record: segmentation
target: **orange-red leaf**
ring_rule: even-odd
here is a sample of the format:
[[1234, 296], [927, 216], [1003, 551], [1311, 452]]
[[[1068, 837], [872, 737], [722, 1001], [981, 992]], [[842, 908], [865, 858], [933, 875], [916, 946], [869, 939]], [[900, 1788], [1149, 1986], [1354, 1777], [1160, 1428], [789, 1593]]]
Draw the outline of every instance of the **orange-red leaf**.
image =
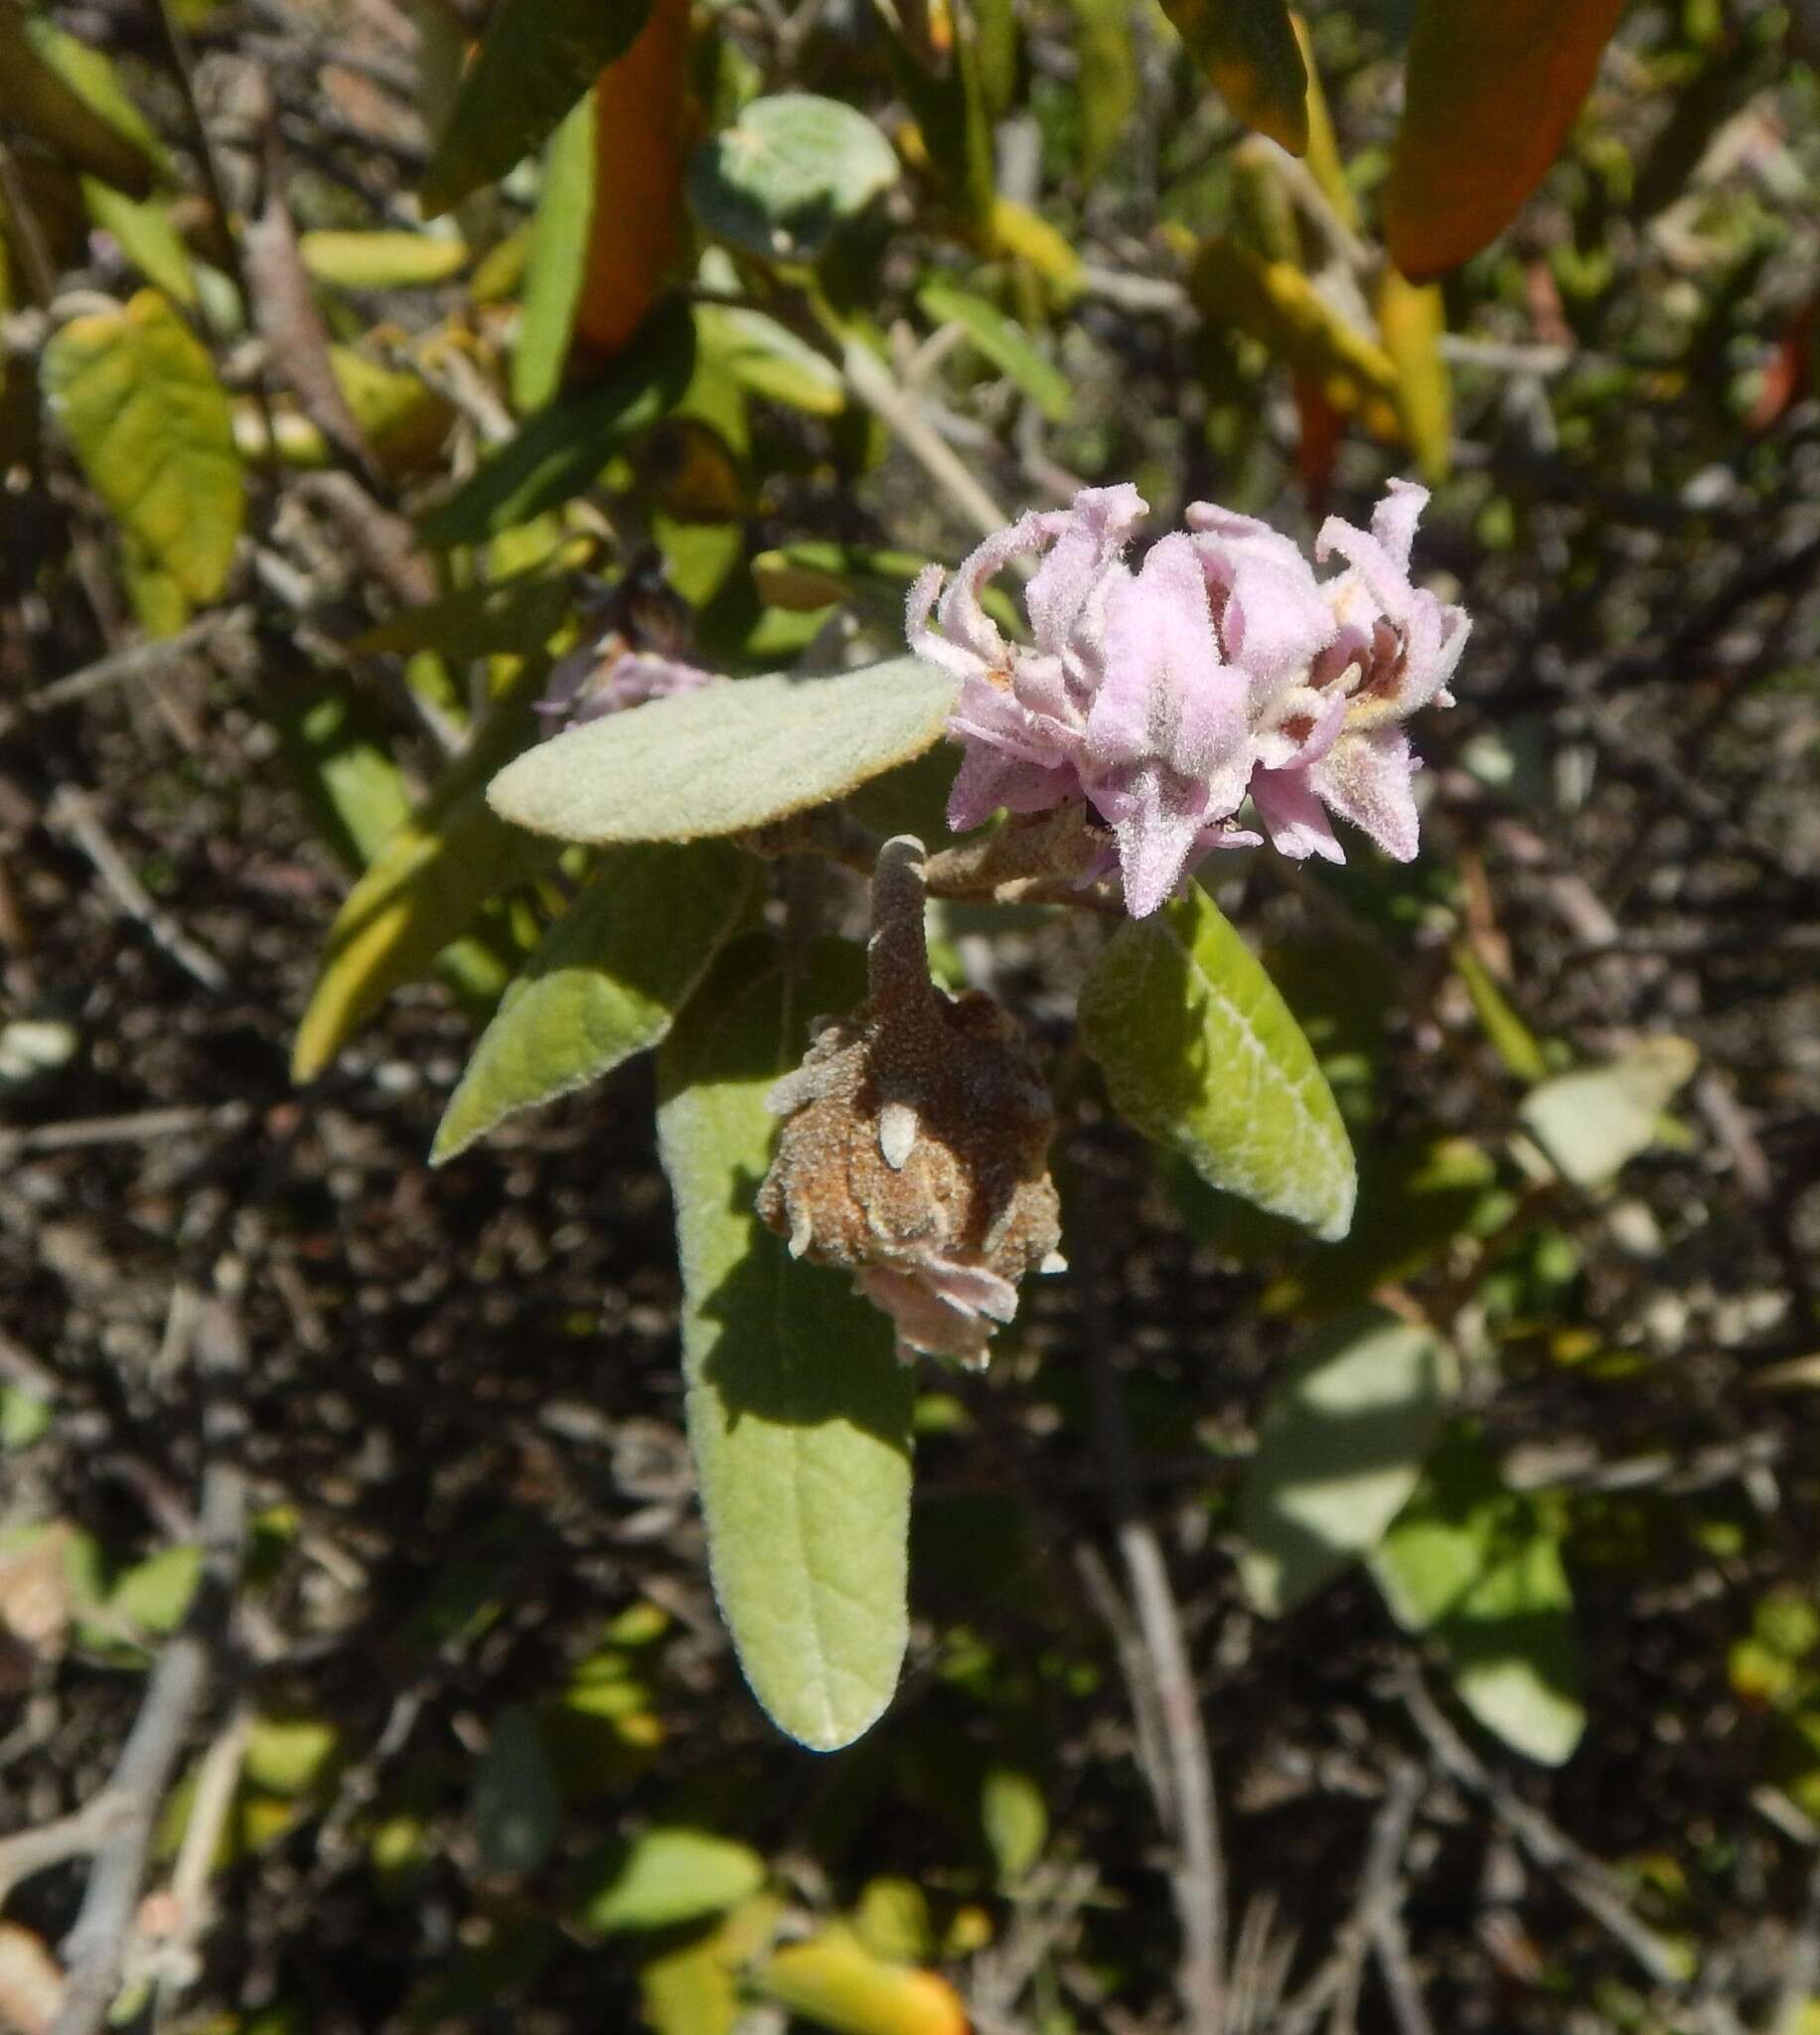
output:
[[1420, 0], [1408, 62], [1406, 108], [1385, 196], [1385, 226], [1391, 257], [1411, 280], [1428, 281], [1462, 262], [1507, 227], [1551, 164], [1592, 81], [1600, 55], [1622, 11], [1622, 0]]
[[620, 352], [645, 318], [679, 256], [682, 243], [682, 165], [690, 136], [686, 74], [689, 0], [657, 0], [636, 42], [601, 74], [595, 88], [595, 180], [587, 255], [573, 326], [574, 351], [586, 362], [600, 364]]

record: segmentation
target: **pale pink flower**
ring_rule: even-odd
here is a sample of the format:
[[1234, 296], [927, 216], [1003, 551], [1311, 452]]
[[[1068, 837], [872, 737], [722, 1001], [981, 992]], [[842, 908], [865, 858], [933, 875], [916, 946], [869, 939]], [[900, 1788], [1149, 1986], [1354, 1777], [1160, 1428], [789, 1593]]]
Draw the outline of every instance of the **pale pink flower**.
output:
[[[950, 800], [950, 826], [966, 832], [1000, 808], [1026, 815], [1085, 801], [1113, 833], [1128, 908], [1138, 917], [1158, 907], [1207, 849], [1258, 842], [1233, 819], [1248, 791], [1264, 831], [1283, 854], [1345, 860], [1331, 820], [1347, 819], [1401, 861], [1416, 853], [1415, 758], [1401, 723], [1431, 700], [1442, 704], [1467, 632], [1466, 615], [1410, 582], [1410, 548], [1427, 490], [1395, 481], [1366, 533], [1330, 519], [1315, 546], [1317, 562], [1337, 554], [1348, 568], [1322, 582], [1293, 542], [1265, 523], [1207, 503], [1188, 509], [1187, 531], [1160, 539], [1135, 573], [1123, 556], [1145, 506], [1131, 486], [1084, 490], [1067, 511], [1028, 514], [978, 547], [944, 592], [940, 567], [929, 567], [912, 586], [907, 615], [910, 647], [963, 682], [948, 730], [966, 749]], [[1041, 555], [1025, 597], [1033, 642], [1008, 643], [982, 606], [983, 587], [1014, 558]]]

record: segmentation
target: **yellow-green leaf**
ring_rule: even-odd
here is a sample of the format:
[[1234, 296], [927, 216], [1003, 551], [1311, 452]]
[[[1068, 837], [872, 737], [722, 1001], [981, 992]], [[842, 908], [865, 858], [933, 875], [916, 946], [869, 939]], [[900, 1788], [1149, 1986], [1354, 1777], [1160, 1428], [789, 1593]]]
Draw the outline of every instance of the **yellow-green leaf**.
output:
[[1212, 322], [1248, 332], [1296, 375], [1314, 383], [1333, 406], [1347, 413], [1369, 409], [1374, 401], [1392, 417], [1398, 390], [1396, 368], [1376, 338], [1357, 329], [1332, 306], [1292, 262], [1268, 259], [1228, 235], [1215, 235], [1203, 246], [1190, 272], [1187, 284], [1196, 307]]
[[584, 1870], [585, 1890], [576, 1910], [576, 1919], [586, 1928], [602, 1933], [663, 1928], [722, 1912], [759, 1890], [767, 1874], [763, 1859], [747, 1845], [707, 1831], [682, 1826], [657, 1826], [627, 1844], [597, 1855]]
[[1285, 0], [1162, 0], [1163, 9], [1191, 55], [1241, 119], [1298, 155], [1307, 144], [1306, 75]]
[[758, 1969], [753, 1978], [758, 1989], [816, 2027], [843, 2035], [967, 2035], [969, 2023], [963, 2002], [952, 1986], [936, 1972], [887, 1962], [872, 1956], [849, 1929], [835, 1924], [805, 1942], [779, 1948]]
[[222, 591], [243, 522], [243, 479], [228, 400], [216, 378], [209, 355], [161, 293], [145, 289], [120, 308], [79, 317], [58, 331], [45, 348], [40, 377], [52, 411], [68, 434], [93, 487], [130, 535], [195, 604], [207, 603]]
[[1419, 0], [1408, 60], [1405, 109], [1383, 200], [1389, 252], [1399, 268], [1414, 281], [1429, 281], [1465, 260], [1506, 228], [1549, 168], [1589, 89], [1625, 0], [1503, 0], [1497, 5], [1461, 4], [1461, 0]]
[[138, 203], [96, 177], [82, 179], [83, 200], [92, 225], [111, 235], [128, 260], [153, 284], [186, 309], [198, 303], [199, 291], [189, 252], [172, 222], [167, 204], [157, 196]]
[[1377, 306], [1381, 341], [1396, 373], [1398, 413], [1403, 430], [1425, 478], [1437, 486], [1447, 478], [1451, 467], [1452, 409], [1450, 370], [1440, 346], [1445, 330], [1445, 309], [1439, 285], [1414, 285], [1395, 266], [1386, 268], [1380, 286]]
[[448, 280], [466, 266], [470, 250], [458, 238], [401, 231], [347, 231], [313, 230], [299, 237], [299, 253], [306, 271], [317, 281], [341, 288], [378, 290], [428, 286]]
[[582, 291], [595, 185], [595, 101], [592, 93], [584, 95], [558, 125], [545, 150], [542, 181], [527, 258], [520, 326], [510, 368], [514, 406], [523, 414], [538, 408], [557, 392]]
[[1686, 1038], [1664, 1035], [1643, 1040], [1604, 1064], [1554, 1077], [1532, 1090], [1519, 1108], [1521, 1121], [1560, 1172], [1578, 1186], [1600, 1187], [1654, 1141], [1662, 1113], [1678, 1090], [1690, 1079], [1698, 1063], [1698, 1049]]

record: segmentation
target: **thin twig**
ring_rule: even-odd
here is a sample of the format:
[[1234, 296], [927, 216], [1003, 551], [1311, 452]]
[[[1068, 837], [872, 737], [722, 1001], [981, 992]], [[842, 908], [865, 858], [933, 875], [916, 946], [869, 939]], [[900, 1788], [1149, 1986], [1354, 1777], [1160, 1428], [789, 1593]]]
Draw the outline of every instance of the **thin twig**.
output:
[[1480, 1761], [1437, 1706], [1413, 1661], [1401, 1677], [1400, 1693], [1411, 1719], [1443, 1768], [1458, 1783], [1487, 1800], [1537, 1865], [1554, 1874], [1571, 1897], [1618, 1943], [1654, 1982], [1680, 1990], [1689, 1976], [1686, 1956], [1635, 1915], [1616, 1876], [1529, 1803]]
[[1170, 1881], [1182, 1939], [1176, 1981], [1190, 2035], [1220, 2035], [1225, 2026], [1226, 1888], [1211, 1755], [1166, 1563], [1156, 1535], [1144, 1517], [1123, 1392], [1112, 1355], [1112, 1327], [1104, 1301], [1103, 1232], [1090, 1211], [1079, 1229], [1083, 1239], [1079, 1281], [1095, 1407], [1097, 1436], [1119, 1547], [1143, 1644], [1143, 1668], [1153, 1696], [1168, 1757], [1169, 1789], [1157, 1805], [1177, 1850]]
[[984, 535], [990, 535], [1010, 521], [990, 494], [899, 390], [886, 366], [859, 340], [842, 337], [842, 370], [850, 390], [875, 412], [967, 519]]
[[189, 1615], [157, 1660], [139, 1713], [104, 1792], [121, 1800], [120, 1823], [97, 1854], [75, 1926], [63, 1946], [68, 1978], [65, 1995], [49, 2035], [97, 2035], [117, 1988], [147, 1865], [155, 1822], [188, 1735], [202, 1707], [228, 1635], [243, 1552], [246, 1499], [237, 1452], [245, 1417], [228, 1388], [244, 1368], [244, 1346], [238, 1322], [224, 1302], [216, 1302], [198, 1320], [195, 1358], [205, 1389], [204, 1437], [207, 1456], [199, 1512], [204, 1563]]
[[253, 617], [250, 607], [234, 606], [208, 613], [172, 636], [133, 645], [102, 657], [0, 708], [0, 737], [9, 733], [22, 719], [54, 711], [116, 685], [156, 677], [187, 658], [214, 646], [220, 638], [249, 630]]
[[220, 962], [186, 934], [174, 919], [151, 897], [109, 836], [87, 796], [73, 786], [62, 787], [53, 799], [45, 815], [51, 827], [68, 835], [81, 851], [123, 911], [143, 925], [154, 940], [205, 989], [218, 994], [227, 988], [229, 978]]
[[115, 1143], [154, 1142], [203, 1130], [226, 1131], [240, 1128], [251, 1115], [245, 1104], [236, 1102], [215, 1106], [182, 1106], [109, 1117], [72, 1120], [18, 1131], [0, 1129], [0, 1162], [10, 1162], [18, 1157]]

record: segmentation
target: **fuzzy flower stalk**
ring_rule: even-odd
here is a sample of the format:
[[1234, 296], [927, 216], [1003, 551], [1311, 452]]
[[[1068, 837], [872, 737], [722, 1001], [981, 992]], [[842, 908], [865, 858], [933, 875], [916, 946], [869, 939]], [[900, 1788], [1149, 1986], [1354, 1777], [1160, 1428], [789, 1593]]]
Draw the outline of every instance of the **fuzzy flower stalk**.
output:
[[[1134, 570], [1125, 556], [1147, 507], [1133, 485], [1081, 490], [1068, 510], [1029, 513], [985, 541], [946, 584], [940, 566], [927, 567], [909, 591], [906, 634], [912, 651], [962, 681], [948, 732], [965, 747], [947, 815], [956, 832], [979, 827], [999, 808], [1024, 816], [1082, 802], [1109, 831], [1128, 909], [1137, 917], [1155, 911], [1207, 851], [1269, 840], [1286, 856], [1345, 860], [1333, 820], [1348, 821], [1400, 861], [1417, 854], [1416, 757], [1403, 724], [1424, 704], [1443, 704], [1470, 626], [1464, 611], [1412, 584], [1410, 552], [1427, 490], [1394, 480], [1365, 531], [1330, 517], [1317, 535], [1312, 565], [1290, 540], [1265, 523], [1206, 503], [1189, 507], [1183, 529], [1160, 538]], [[1014, 559], [1037, 558], [1025, 595], [1031, 642], [1009, 643], [983, 606], [985, 587]], [[1237, 818], [1248, 795], [1260, 835]], [[1324, 579], [1313, 565], [1338, 564]]]
[[883, 845], [873, 882], [873, 933], [868, 948], [869, 995], [849, 1017], [825, 1021], [801, 1066], [772, 1087], [767, 1105], [784, 1120], [775, 1159], [758, 1193], [757, 1212], [799, 1258], [848, 1269], [861, 1293], [894, 1320], [899, 1356], [927, 1353], [984, 1366], [990, 1334], [1014, 1316], [1019, 1282], [1030, 1272], [1061, 1269], [1057, 1196], [1046, 1167], [1055, 1120], [1049, 1097], [1006, 1013], [983, 992], [952, 999], [930, 981], [925, 943], [923, 845], [906, 835]]

